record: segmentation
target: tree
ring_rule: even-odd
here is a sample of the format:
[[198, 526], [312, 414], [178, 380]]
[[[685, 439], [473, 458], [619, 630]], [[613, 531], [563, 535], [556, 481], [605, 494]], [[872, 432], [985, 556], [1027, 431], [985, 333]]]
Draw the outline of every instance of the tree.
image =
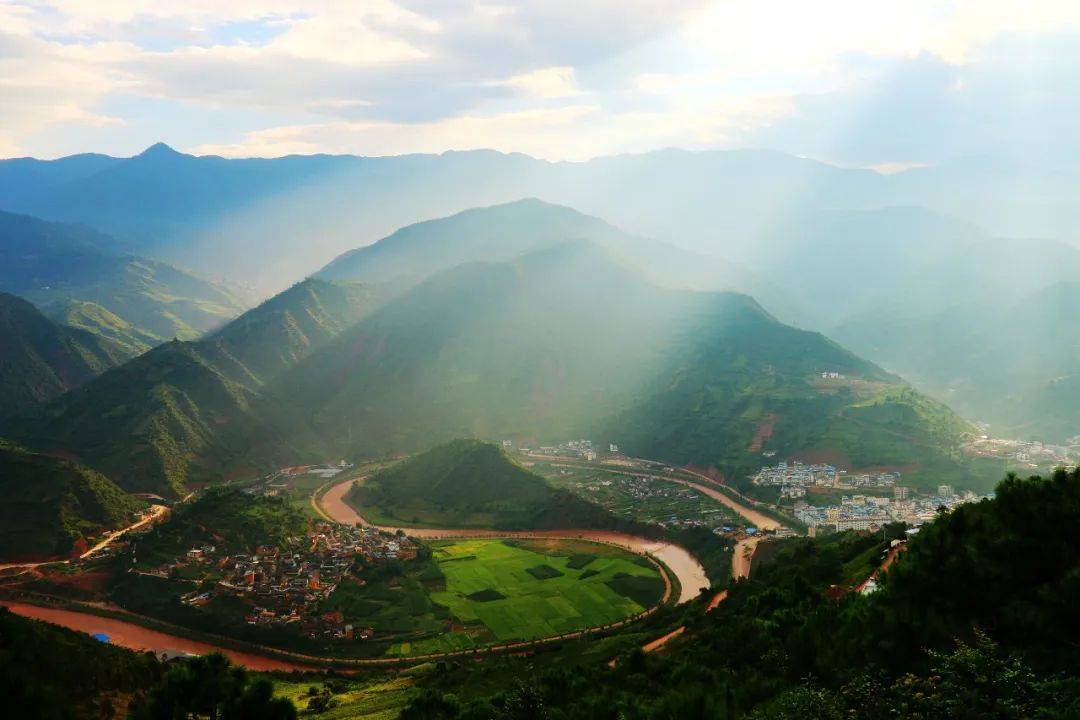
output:
[[273, 684], [265, 678], [251, 679], [244, 669], [233, 665], [219, 652], [175, 664], [148, 692], [136, 699], [129, 716], [134, 720], [170, 720], [174, 718], [203, 717], [219, 720], [296, 720], [296, 709], [288, 699], [273, 697]]

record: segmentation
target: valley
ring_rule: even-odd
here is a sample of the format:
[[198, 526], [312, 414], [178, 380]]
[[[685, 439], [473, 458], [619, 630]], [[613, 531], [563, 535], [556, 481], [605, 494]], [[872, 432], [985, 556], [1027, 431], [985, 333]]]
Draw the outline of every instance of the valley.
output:
[[[340, 220], [366, 207], [373, 217], [318, 237], [316, 218], [290, 242], [274, 231], [241, 258], [237, 238], [252, 231], [232, 204], [280, 191], [272, 216], [319, 192], [330, 167], [343, 188], [367, 184], [371, 166], [343, 156], [260, 162], [197, 158], [157, 145], [135, 159], [89, 159], [63, 184], [28, 187], [20, 202], [51, 219], [0, 213], [0, 453], [0, 622], [43, 654], [40, 638], [79, 649], [81, 659], [128, 648], [126, 678], [92, 677], [122, 695], [95, 696], [95, 711], [165, 702], [161, 683], [193, 688], [215, 673], [284, 710], [306, 704], [303, 717], [656, 720], [678, 717], [780, 719], [798, 692], [818, 693], [840, 708], [847, 687], [933, 675], [944, 653], [985, 652], [984, 632], [1046, 673], [1063, 675], [1071, 650], [1049, 646], [1072, 598], [1070, 550], [1045, 528], [1069, 535], [1078, 456], [1069, 389], [1075, 364], [1067, 328], [1078, 251], [1059, 242], [998, 240], [971, 222], [920, 207], [834, 206], [862, 185], [847, 171], [771, 154], [661, 154], [614, 165], [537, 166], [504, 188], [458, 188], [443, 200], [377, 208], [407, 189], [453, 186], [481, 155], [408, 160], [433, 174], [396, 179], [334, 214]], [[670, 177], [676, 165], [739, 172], [720, 184], [760, 209], [747, 177], [794, 187], [809, 179], [823, 184], [820, 202], [775, 215], [752, 232], [729, 205], [723, 238], [681, 237], [641, 216], [624, 228], [570, 206], [514, 193], [535, 185], [626, 220], [607, 193], [617, 177]], [[107, 198], [134, 176], [153, 188], [161, 167], [183, 173], [149, 212], [129, 196], [107, 217], [70, 194], [91, 178]], [[236, 284], [237, 267], [265, 267], [259, 290]], [[0, 204], [21, 166], [0, 164]], [[508, 715], [540, 697], [555, 713]], [[1025, 526], [1065, 560], [1055, 565], [1025, 534]], [[606, 168], [587, 200], [581, 178]], [[983, 602], [996, 593], [1013, 598], [1005, 611]], [[212, 165], [219, 199], [200, 187]], [[1011, 389], [989, 403], [985, 388], [1000, 382]], [[1031, 262], [1035, 253], [1055, 260], [1053, 273]], [[107, 233], [67, 221], [98, 218]], [[173, 265], [197, 257], [198, 271]]]

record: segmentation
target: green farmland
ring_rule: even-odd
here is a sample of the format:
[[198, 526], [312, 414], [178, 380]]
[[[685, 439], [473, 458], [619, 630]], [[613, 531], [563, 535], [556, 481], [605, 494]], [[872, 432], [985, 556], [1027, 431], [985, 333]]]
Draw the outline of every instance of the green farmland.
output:
[[442, 635], [394, 644], [388, 654], [411, 655], [467, 648], [482, 644], [545, 637], [610, 623], [641, 612], [661, 599], [664, 585], [656, 569], [645, 560], [617, 548], [577, 541], [477, 540], [450, 541], [433, 545], [433, 558], [445, 581], [429, 590], [432, 605], [448, 610], [450, 631]]

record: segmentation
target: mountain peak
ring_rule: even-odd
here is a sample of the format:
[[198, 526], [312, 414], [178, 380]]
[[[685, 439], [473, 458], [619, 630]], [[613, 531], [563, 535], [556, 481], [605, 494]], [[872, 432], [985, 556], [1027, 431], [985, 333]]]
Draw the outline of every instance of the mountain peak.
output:
[[157, 142], [146, 149], [137, 157], [173, 157], [183, 155], [164, 142]]

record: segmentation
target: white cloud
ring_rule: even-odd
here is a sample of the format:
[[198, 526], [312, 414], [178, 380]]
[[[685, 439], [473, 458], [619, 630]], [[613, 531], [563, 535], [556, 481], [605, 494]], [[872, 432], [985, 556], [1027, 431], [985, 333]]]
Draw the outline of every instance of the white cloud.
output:
[[782, 95], [731, 98], [679, 112], [634, 111], [611, 114], [593, 103], [488, 115], [466, 115], [425, 123], [339, 122], [275, 127], [247, 133], [238, 143], [206, 144], [187, 149], [193, 153], [242, 157], [321, 152], [379, 155], [410, 153], [437, 153], [447, 150], [493, 149], [508, 152], [523, 152], [539, 158], [581, 160], [599, 155], [626, 152], [642, 152], [661, 147], [705, 148], [733, 144], [743, 132], [789, 115], [793, 109], [791, 99]]
[[572, 97], [582, 94], [577, 84], [574, 69], [570, 67], [549, 67], [514, 76], [504, 80], [489, 81], [488, 85], [512, 88], [529, 96], [540, 98], [565, 98]]
[[[0, 154], [31, 152], [49, 156], [58, 125], [108, 126], [130, 120], [119, 108], [140, 102], [210, 109], [229, 120], [230, 144], [209, 126], [191, 146], [240, 153], [341, 151], [380, 154], [400, 151], [476, 147], [524, 150], [548, 157], [576, 157], [670, 145], [697, 147], [734, 144], [798, 111], [798, 98], [873, 86], [888, 89], [893, 60], [915, 62], [929, 55], [955, 66], [990, 62], [1002, 38], [1019, 33], [1034, 39], [1080, 30], [1080, 3], [1049, 0], [822, 0], [812, 3], [783, 0], [543, 0], [366, 0], [352, 4], [327, 0], [195, 0], [167, 4], [152, 0], [49, 0], [31, 5], [0, 0]], [[156, 122], [155, 134], [168, 140], [177, 131], [168, 112], [148, 110], [143, 122]], [[911, 158], [888, 158], [873, 161], [908, 162]]]

